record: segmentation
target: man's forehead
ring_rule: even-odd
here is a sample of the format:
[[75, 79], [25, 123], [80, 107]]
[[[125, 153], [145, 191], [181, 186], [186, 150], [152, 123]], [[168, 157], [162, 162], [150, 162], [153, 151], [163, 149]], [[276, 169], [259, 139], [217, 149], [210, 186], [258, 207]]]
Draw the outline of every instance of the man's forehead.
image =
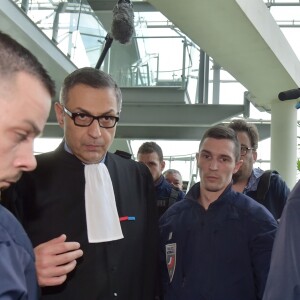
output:
[[155, 161], [159, 160], [158, 155], [156, 152], [149, 152], [147, 153], [138, 153], [138, 158], [149, 161], [149, 162], [151, 161], [155, 162]]
[[169, 173], [166, 175], [175, 179], [173, 180], [180, 180], [180, 175], [177, 173]]
[[203, 146], [205, 144], [209, 145], [212, 144], [216, 143], [223, 144], [233, 145], [234, 144], [232, 140], [225, 138], [220, 138], [206, 137], [203, 141], [201, 146]]
[[216, 153], [220, 154], [222, 153], [227, 154], [225, 155], [232, 154], [233, 156], [234, 150], [234, 142], [228, 139], [221, 139], [211, 138], [209, 137], [205, 139], [201, 145], [199, 150], [200, 152], [205, 151], [212, 153]]
[[240, 143], [243, 144], [247, 145], [251, 143], [250, 137], [249, 137], [248, 133], [244, 132], [237, 132], [237, 137]]

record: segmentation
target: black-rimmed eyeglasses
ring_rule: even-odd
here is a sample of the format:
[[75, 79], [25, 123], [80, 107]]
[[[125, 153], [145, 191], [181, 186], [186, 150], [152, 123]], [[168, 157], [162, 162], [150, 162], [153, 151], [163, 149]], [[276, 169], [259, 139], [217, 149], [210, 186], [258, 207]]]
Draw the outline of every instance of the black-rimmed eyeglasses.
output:
[[241, 146], [240, 153], [241, 156], [245, 156], [248, 152], [248, 151], [252, 150], [256, 150], [253, 148], [249, 148], [245, 146]]
[[63, 106], [63, 109], [66, 114], [73, 120], [75, 125], [81, 127], [86, 127], [90, 126], [93, 122], [95, 120], [97, 120], [100, 127], [105, 128], [113, 128], [119, 120], [119, 117], [106, 115], [102, 116], [94, 116], [86, 113], [78, 112], [74, 113], [70, 112], [67, 108]]

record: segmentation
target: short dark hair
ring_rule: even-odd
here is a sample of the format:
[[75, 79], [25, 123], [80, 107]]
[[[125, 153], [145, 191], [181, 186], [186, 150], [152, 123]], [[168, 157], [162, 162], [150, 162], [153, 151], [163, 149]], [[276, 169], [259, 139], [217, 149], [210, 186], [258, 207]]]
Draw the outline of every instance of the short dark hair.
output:
[[60, 96], [60, 103], [65, 105], [68, 101], [68, 94], [70, 89], [75, 86], [79, 84], [83, 84], [95, 88], [110, 88], [114, 90], [116, 95], [118, 111], [121, 112], [122, 102], [122, 96], [121, 91], [117, 84], [110, 75], [100, 70], [89, 67], [84, 67], [86, 68], [81, 68], [76, 70], [67, 76], [64, 81], [61, 89]]
[[234, 148], [235, 154], [234, 152], [235, 159], [237, 162], [240, 158], [240, 144], [237, 138], [237, 136], [236, 132], [232, 129], [224, 125], [215, 125], [207, 130], [204, 134], [202, 138], [200, 143], [199, 148], [200, 149], [203, 143], [206, 138], [222, 139], [226, 139], [232, 141], [234, 144]]
[[244, 132], [248, 135], [251, 145], [252, 149], [253, 147], [256, 151], [258, 147], [259, 135], [258, 130], [255, 124], [249, 123], [248, 124], [245, 120], [239, 119], [234, 119], [236, 120], [232, 120], [228, 125], [228, 127], [232, 129], [236, 132]]
[[16, 74], [20, 72], [24, 72], [31, 75], [40, 80], [43, 85], [47, 90], [52, 97], [56, 96], [55, 95], [55, 86], [54, 82], [49, 75], [42, 65], [32, 53], [8, 35], [0, 31], [0, 75], [1, 79], [8, 79], [13, 78]]
[[163, 153], [161, 148], [157, 143], [153, 142], [145, 142], [139, 147], [137, 155], [138, 154], [146, 154], [156, 152], [159, 158], [160, 162], [163, 161]]

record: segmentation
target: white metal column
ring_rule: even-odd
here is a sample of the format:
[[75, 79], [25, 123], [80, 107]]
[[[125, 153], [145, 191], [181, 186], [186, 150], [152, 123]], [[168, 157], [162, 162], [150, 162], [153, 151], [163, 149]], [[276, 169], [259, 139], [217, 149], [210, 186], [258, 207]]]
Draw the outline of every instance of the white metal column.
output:
[[287, 102], [273, 101], [271, 107], [272, 111], [271, 132], [271, 169], [277, 170], [290, 188], [294, 186], [296, 182], [297, 168], [296, 161], [297, 163], [297, 111], [295, 107], [295, 101], [285, 101]]

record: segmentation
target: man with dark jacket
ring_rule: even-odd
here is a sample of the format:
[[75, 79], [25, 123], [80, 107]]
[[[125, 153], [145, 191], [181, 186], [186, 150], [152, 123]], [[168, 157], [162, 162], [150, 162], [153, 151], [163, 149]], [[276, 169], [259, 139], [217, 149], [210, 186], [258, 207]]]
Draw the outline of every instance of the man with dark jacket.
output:
[[187, 194], [184, 201], [180, 201], [169, 208], [160, 220], [160, 254], [164, 300], [181, 300], [192, 299], [203, 300], [207, 299], [214, 300], [258, 300], [262, 298], [269, 267], [272, 247], [277, 227], [277, 222], [266, 208], [247, 196], [232, 190], [232, 175], [237, 172], [242, 163], [240, 159], [240, 146], [234, 131], [226, 126], [218, 125], [209, 129], [202, 138], [197, 156], [200, 178], [200, 183], [196, 183]]
[[[39, 282], [42, 287], [42, 299], [68, 299], [77, 300], [88, 299], [153, 300], [155, 291], [157, 252], [157, 221], [153, 183], [151, 175], [147, 167], [132, 160], [107, 152], [113, 141], [122, 106], [121, 91], [112, 78], [104, 72], [91, 68], [84, 68], [75, 71], [66, 78], [62, 87], [60, 103], [54, 104], [58, 123], [64, 130], [64, 140], [55, 151], [37, 156], [37, 170], [22, 177], [21, 181], [5, 194], [5, 198], [14, 200], [13, 210], [20, 219], [35, 248], [37, 273]], [[70, 240], [77, 243], [77, 248], [73, 249], [69, 247]], [[83, 256], [78, 259], [77, 252], [83, 252]]]
[[163, 153], [161, 147], [157, 143], [153, 142], [145, 142], [140, 146], [138, 150], [137, 157], [138, 161], [147, 165], [152, 175], [155, 187], [156, 195], [156, 203], [159, 217], [172, 205], [176, 202], [182, 200], [186, 194], [179, 189], [168, 182], [165, 178], [162, 173], [165, 167], [165, 162], [163, 159]]
[[[41, 64], [33, 54], [5, 33], [0, 32], [0, 105], [1, 109], [0, 120], [0, 199], [2, 190], [6, 189], [21, 177], [22, 172], [32, 171], [36, 166], [36, 161], [32, 151], [34, 138], [42, 132], [50, 111], [51, 99], [55, 94], [54, 83]], [[39, 299], [39, 291], [35, 267], [35, 261], [33, 249], [29, 239], [21, 225], [11, 213], [0, 204], [0, 299], [20, 299], [35, 300]]]
[[270, 269], [267, 281], [263, 300], [300, 300], [300, 236], [299, 232], [300, 222], [300, 182], [299, 180], [288, 197], [287, 203], [283, 211], [273, 248]]
[[257, 158], [257, 151], [259, 136], [257, 128], [255, 125], [240, 119], [237, 119], [230, 122], [228, 126], [236, 132], [239, 141], [241, 145], [241, 157], [243, 163], [239, 170], [233, 175], [233, 189], [247, 195], [263, 205], [271, 212], [276, 220], [280, 219], [285, 204], [290, 191], [287, 185], [278, 173], [274, 171], [267, 171], [265, 172], [259, 168], [252, 168]]

